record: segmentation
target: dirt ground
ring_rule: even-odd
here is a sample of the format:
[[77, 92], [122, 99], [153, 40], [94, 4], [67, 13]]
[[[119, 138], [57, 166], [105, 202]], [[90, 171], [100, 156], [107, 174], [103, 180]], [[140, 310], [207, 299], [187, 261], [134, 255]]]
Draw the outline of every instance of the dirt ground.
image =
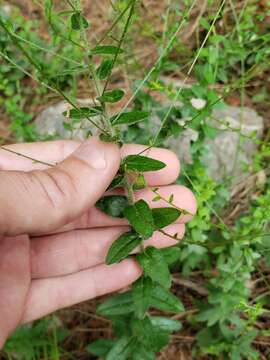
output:
[[[96, 307], [103, 299], [98, 299], [58, 312], [59, 319], [63, 326], [69, 330], [69, 335], [63, 343], [64, 350], [79, 360], [93, 359], [90, 355], [85, 353], [85, 347], [95, 339], [111, 336], [111, 326], [108, 320], [96, 315], [95, 311]], [[196, 271], [188, 281], [183, 282], [180, 274], [175, 273], [174, 291], [183, 301], [186, 309], [184, 313], [172, 317], [181, 320], [183, 326], [182, 330], [174, 334], [170, 345], [158, 356], [158, 360], [189, 360], [193, 358], [192, 353], [195, 336], [188, 322], [188, 317], [195, 313], [194, 300], [202, 298], [206, 295], [202, 292], [200, 274]], [[108, 15], [109, 0], [83, 0], [85, 12], [91, 20], [91, 28], [97, 37], [104, 33], [110, 23]], [[143, 0], [141, 7], [145, 19], [157, 33], [162, 32], [162, 20], [160, 15], [164, 13], [166, 6], [166, 1], [150, 0]], [[149, 68], [154, 62], [157, 56], [156, 44], [151, 37], [143, 37], [143, 43], [139, 36], [136, 42], [137, 55], [145, 65], [145, 69]], [[184, 28], [182, 35], [187, 47], [191, 49], [196, 39], [195, 34], [198, 22], [198, 16], [202, 16], [207, 2], [202, 1], [201, 6], [194, 9], [193, 21]], [[38, 5], [34, 5], [34, 1], [26, 0], [10, 0], [9, 3], [18, 6], [26, 18], [36, 18], [41, 19], [41, 11]], [[235, 195], [233, 201], [242, 204], [242, 210], [246, 207], [247, 199], [247, 192], [252, 197], [252, 185], [247, 181], [243, 186], [235, 190]], [[270, 339], [261, 337], [255, 340], [255, 345], [261, 352], [261, 359], [270, 359]], [[12, 141], [12, 135], [8, 129], [8, 119], [1, 118], [0, 129], [0, 136], [8, 141]], [[266, 120], [265, 128], [270, 128], [270, 111], [268, 105], [259, 104], [256, 109]], [[239, 94], [235, 93], [228, 96], [227, 103], [234, 105], [239, 105]], [[115, 82], [124, 83], [132, 79], [125, 79], [123, 74], [119, 73], [119, 78], [115, 78]], [[259, 75], [254, 82], [254, 89], [265, 80]], [[183, 74], [178, 72], [169, 75], [176, 78], [181, 78]], [[264, 292], [263, 284], [258, 284], [257, 293]], [[208, 357], [196, 357], [196, 360], [209, 360], [213, 358]], [[269, 322], [260, 325], [266, 328], [270, 328], [270, 317]], [[40, 30], [46, 38], [46, 28]], [[270, 93], [270, 81], [265, 84]], [[246, 98], [246, 105], [250, 105], [249, 97]], [[68, 359], [71, 357], [63, 355], [62, 359]], [[83, 83], [80, 91], [83, 93]], [[41, 109], [37, 107], [36, 114]], [[143, 30], [137, 27], [136, 31]], [[252, 93], [252, 87], [249, 92]], [[228, 221], [232, 221], [231, 217]]]

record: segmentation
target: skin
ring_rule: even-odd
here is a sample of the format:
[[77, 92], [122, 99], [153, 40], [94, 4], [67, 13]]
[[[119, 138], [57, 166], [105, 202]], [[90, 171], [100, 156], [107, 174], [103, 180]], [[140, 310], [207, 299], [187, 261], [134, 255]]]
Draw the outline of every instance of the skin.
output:
[[[0, 150], [0, 317], [0, 348], [18, 325], [40, 318], [59, 309], [109, 293], [119, 290], [131, 284], [141, 275], [141, 269], [132, 258], [110, 266], [104, 264], [106, 254], [112, 242], [121, 234], [129, 229], [127, 220], [111, 218], [101, 212], [93, 206], [104, 193], [117, 172], [122, 157], [142, 151], [143, 147], [139, 145], [126, 145], [120, 151], [116, 145], [103, 143], [94, 138], [82, 144], [74, 141], [58, 141], [54, 142], [10, 145], [9, 149], [39, 160], [57, 165], [50, 167], [4, 151]], [[180, 165], [176, 155], [168, 150], [153, 148], [147, 155], [167, 163], [166, 167], [158, 172], [145, 174], [149, 186], [159, 187], [159, 193], [167, 199], [173, 192], [175, 204], [192, 214], [196, 213], [196, 201], [190, 190], [182, 186], [172, 185], [179, 175]], [[184, 237], [185, 223], [191, 219], [192, 215], [186, 215], [179, 218], [178, 222], [167, 227], [166, 231], [173, 235], [177, 232], [179, 237]], [[174, 246], [175, 241], [157, 232], [145, 243], [160, 247]], [[154, 195], [150, 188], [136, 192], [136, 199], [143, 198], [153, 207], [169, 206], [164, 201], [152, 202]]]

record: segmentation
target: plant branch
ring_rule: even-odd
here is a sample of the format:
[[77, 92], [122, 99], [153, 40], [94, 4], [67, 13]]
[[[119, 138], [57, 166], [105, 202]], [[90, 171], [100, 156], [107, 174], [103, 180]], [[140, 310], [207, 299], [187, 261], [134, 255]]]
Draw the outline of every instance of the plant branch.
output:
[[1, 149], [8, 152], [24, 158], [32, 161], [33, 162], [41, 164], [47, 166], [51, 167], [56, 165], [57, 164], [52, 164], [44, 161], [33, 158], [27, 155], [25, 155], [16, 151], [10, 149], [4, 146], [0, 146], [0, 150]]

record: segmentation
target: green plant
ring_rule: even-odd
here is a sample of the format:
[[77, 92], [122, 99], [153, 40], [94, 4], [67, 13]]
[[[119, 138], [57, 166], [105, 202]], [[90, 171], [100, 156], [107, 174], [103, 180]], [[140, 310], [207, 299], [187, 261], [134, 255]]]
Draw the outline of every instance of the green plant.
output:
[[[185, 320], [196, 334], [197, 345], [192, 349], [195, 357], [205, 354], [220, 359], [257, 359], [259, 355], [252, 344], [260, 332], [256, 324], [267, 310], [267, 298], [270, 288], [265, 270], [261, 270], [261, 261], [269, 262], [269, 179], [254, 188], [255, 194], [242, 213], [235, 218], [232, 225], [224, 220], [227, 208], [231, 211], [230, 178], [223, 182], [218, 182], [211, 178], [202, 156], [208, 151], [205, 143], [207, 139], [214, 139], [218, 130], [210, 121], [213, 110], [225, 105], [227, 96], [234, 94], [239, 98], [239, 105], [244, 106], [246, 96], [259, 97], [248, 88], [251, 80], [260, 78], [269, 64], [269, 35], [259, 24], [268, 14], [259, 12], [257, 2], [245, 2], [239, 10], [234, 1], [209, 1], [205, 16], [200, 16], [196, 39], [197, 45], [191, 48], [178, 40], [178, 35], [188, 22], [196, 1], [185, 1], [185, 7], [169, 0], [162, 33], [159, 37], [147, 23], [141, 24], [140, 33], [156, 38], [158, 49], [157, 60], [141, 81], [135, 80], [132, 84], [132, 95], [119, 112], [118, 103], [126, 97], [125, 90], [114, 85], [114, 70], [125, 68], [137, 71], [141, 64], [139, 60], [130, 61], [129, 52], [133, 52], [130, 36], [130, 26], [137, 27], [140, 19], [139, 1], [114, 1], [112, 12], [115, 16], [111, 26], [101, 39], [89, 44], [87, 30], [91, 25], [84, 13], [79, 1], [66, 1], [67, 7], [58, 11], [51, 0], [45, 0], [44, 5], [45, 17], [50, 25], [51, 41], [47, 45], [29, 32], [30, 24], [19, 36], [15, 26], [10, 19], [1, 18], [4, 42], [0, 52], [5, 60], [2, 72], [9, 75], [2, 79], [8, 103], [5, 110], [13, 117], [23, 97], [17, 97], [20, 87], [21, 69], [42, 85], [37, 92], [43, 94], [49, 92], [56, 94], [68, 102], [71, 108], [66, 114], [65, 128], [71, 132], [86, 118], [91, 124], [93, 129], [98, 128], [101, 139], [120, 144], [135, 141], [149, 146], [164, 145], [170, 136], [176, 138], [187, 128], [198, 131], [198, 138], [191, 143], [192, 165], [183, 164], [183, 177], [178, 181], [192, 187], [198, 198], [198, 214], [188, 226], [186, 238], [177, 246], [166, 250], [158, 250], [152, 247], [144, 248], [144, 242], [155, 231], [164, 232], [164, 227], [177, 219], [184, 211], [174, 206], [173, 194], [166, 200], [168, 207], [156, 210], [143, 201], [134, 201], [134, 191], [147, 186], [144, 177], [145, 172], [159, 170], [166, 165], [146, 156], [146, 152], [123, 159], [120, 169], [110, 188], [124, 187], [126, 196], [105, 196], [96, 205], [111, 216], [127, 217], [132, 229], [117, 240], [110, 249], [106, 261], [110, 264], [123, 260], [138, 246], [141, 252], [135, 257], [144, 270], [144, 275], [125, 293], [114, 296], [98, 307], [98, 313], [111, 319], [115, 335], [114, 339], [100, 339], [86, 347], [90, 353], [109, 359], [154, 359], [156, 353], [168, 344], [170, 333], [180, 330], [182, 324], [174, 319], [151, 313], [154, 308], [166, 313], [186, 313], [178, 295], [169, 291], [172, 280], [168, 269], [180, 269], [182, 277], [191, 277], [196, 270], [201, 273], [205, 298], [194, 299], [192, 306], [197, 313]], [[256, 141], [260, 148], [254, 157], [251, 174], [266, 170], [269, 159], [269, 134], [264, 141]], [[13, 122], [14, 130], [19, 138], [29, 140], [36, 139], [29, 116], [19, 113], [18, 122]], [[82, 107], [77, 104], [77, 82], [81, 78], [95, 90], [91, 94], [92, 106]], [[179, 67], [187, 69], [183, 82], [177, 87], [166, 83], [161, 75], [179, 71]], [[268, 292], [259, 298], [252, 293], [253, 275], [258, 273], [267, 286]], [[153, 189], [153, 199], [160, 201], [159, 189]], [[194, 82], [186, 88], [188, 77], [192, 74]], [[10, 74], [12, 67], [16, 68], [14, 79]], [[233, 129], [244, 139], [241, 129]], [[157, 94], [166, 100], [166, 105], [158, 98]], [[64, 60], [65, 71], [61, 71]], [[48, 58], [44, 61], [44, 52]]]

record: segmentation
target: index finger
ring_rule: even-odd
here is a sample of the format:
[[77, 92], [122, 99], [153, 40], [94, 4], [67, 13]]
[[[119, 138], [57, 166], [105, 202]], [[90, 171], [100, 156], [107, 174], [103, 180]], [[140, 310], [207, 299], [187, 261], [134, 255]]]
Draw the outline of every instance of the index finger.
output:
[[[57, 141], [29, 143], [16, 144], [5, 146], [6, 149], [13, 151], [13, 153], [0, 149], [0, 170], [13, 170], [22, 171], [43, 170], [49, 167], [43, 163], [54, 164], [62, 161], [72, 153], [79, 147], [80, 143], [81, 142], [69, 140], [61, 140]], [[175, 182], [180, 173], [180, 164], [176, 155], [171, 150], [152, 147], [143, 155], [148, 156], [166, 163], [166, 167], [158, 171], [145, 173], [146, 180], [150, 186], [161, 185], [166, 185]], [[122, 157], [132, 154], [138, 154], [148, 147], [135, 144], [126, 144], [121, 149], [121, 153]], [[26, 156], [27, 157], [20, 156], [19, 154]], [[39, 162], [33, 160], [35, 160], [41, 161]]]

